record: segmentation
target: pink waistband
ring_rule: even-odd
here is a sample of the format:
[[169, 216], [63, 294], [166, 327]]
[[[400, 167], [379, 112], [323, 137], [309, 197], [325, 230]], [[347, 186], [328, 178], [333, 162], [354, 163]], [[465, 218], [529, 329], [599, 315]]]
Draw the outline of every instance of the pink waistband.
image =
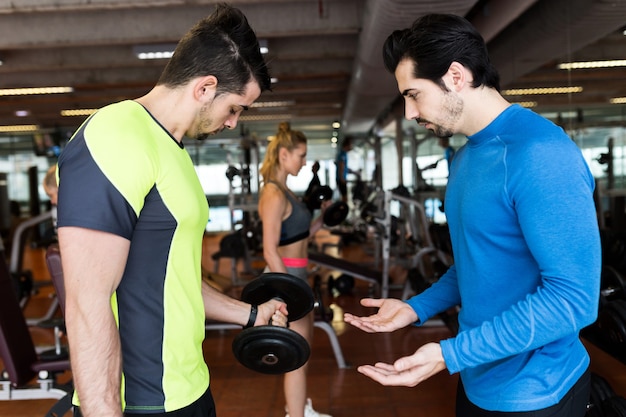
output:
[[308, 258], [282, 258], [283, 263], [285, 267], [292, 268], [300, 268], [307, 267], [308, 263]]

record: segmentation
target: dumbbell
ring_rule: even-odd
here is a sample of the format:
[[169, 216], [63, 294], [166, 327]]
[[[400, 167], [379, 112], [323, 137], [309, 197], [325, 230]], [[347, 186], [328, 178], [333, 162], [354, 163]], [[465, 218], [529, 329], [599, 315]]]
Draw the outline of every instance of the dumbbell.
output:
[[333, 203], [324, 211], [323, 218], [323, 223], [329, 227], [336, 226], [342, 223], [347, 217], [349, 213], [349, 209], [348, 204], [342, 201], [338, 201]]
[[[305, 364], [310, 355], [310, 347], [306, 339], [296, 332], [287, 328], [269, 324], [244, 329], [233, 339], [232, 348], [235, 357], [241, 364], [250, 369], [264, 374], [283, 374], [299, 368]], [[306, 281], [285, 273], [264, 273], [243, 287], [241, 300], [254, 305], [262, 304], [272, 299], [279, 299], [286, 303], [289, 314], [288, 321], [295, 321], [305, 316], [314, 308], [314, 295], [312, 289]]]
[[[348, 205], [342, 201], [333, 202], [324, 212], [323, 219], [324, 224], [331, 227], [339, 225], [347, 218], [349, 211]], [[328, 186], [324, 185], [315, 187], [311, 193], [306, 198], [306, 202], [307, 206], [312, 213], [315, 209], [320, 209], [323, 201], [331, 200], [333, 195], [333, 190]]]
[[325, 185], [319, 185], [314, 187], [312, 191], [307, 195], [305, 197], [306, 204], [308, 209], [312, 212], [315, 210], [320, 209], [323, 201], [331, 200], [333, 195], [333, 190], [329, 186]]
[[229, 165], [226, 172], [226, 176], [229, 181], [232, 182], [236, 176], [240, 176], [241, 175], [241, 171], [237, 168], [235, 166]]

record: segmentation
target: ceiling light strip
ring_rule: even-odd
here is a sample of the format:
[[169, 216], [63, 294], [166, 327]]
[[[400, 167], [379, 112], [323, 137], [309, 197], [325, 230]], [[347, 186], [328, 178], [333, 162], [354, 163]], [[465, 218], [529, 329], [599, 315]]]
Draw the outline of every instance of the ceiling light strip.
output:
[[69, 117], [82, 116], [88, 116], [96, 112], [98, 110], [96, 109], [67, 109], [65, 110], [61, 110], [60, 115], [61, 113], [61, 116]]
[[511, 104], [518, 104], [523, 107], [528, 108], [532, 108], [537, 106], [539, 104], [535, 101], [524, 101], [520, 102], [516, 102]]
[[249, 107], [254, 108], [263, 108], [284, 107], [292, 106], [296, 105], [294, 100], [289, 100], [287, 101], [272, 101], [256, 102], [254, 103]]
[[59, 94], [74, 92], [74, 90], [72, 87], [36, 87], [32, 88], [22, 88], [0, 89], [0, 96], [9, 96], [32, 95]]
[[570, 87], [551, 87], [529, 88], [510, 89], [502, 91], [502, 94], [508, 96], [531, 95], [538, 95], [559, 94], [580, 93], [583, 91], [583, 87], [579, 86], [574, 86]]
[[167, 59], [168, 59], [172, 57], [174, 52], [172, 51], [157, 51], [155, 52], [150, 52], [138, 53], [137, 55], [138, 59], [143, 60]]
[[35, 125], [7, 125], [5, 126], [0, 126], [0, 132], [8, 133], [23, 132], [33, 132], [39, 130], [39, 126]]
[[596, 61], [574, 62], [562, 63], [557, 66], [560, 69], [564, 70], [585, 69], [610, 68], [618, 67], [622, 67], [626, 66], [626, 60], [606, 60], [604, 61]]
[[292, 119], [292, 114], [277, 114], [275, 115], [250, 115], [240, 116], [239, 119], [241, 121], [274, 121], [278, 120], [283, 121]]
[[611, 104], [626, 104], [626, 97], [617, 97], [615, 98], [611, 98], [610, 101]]

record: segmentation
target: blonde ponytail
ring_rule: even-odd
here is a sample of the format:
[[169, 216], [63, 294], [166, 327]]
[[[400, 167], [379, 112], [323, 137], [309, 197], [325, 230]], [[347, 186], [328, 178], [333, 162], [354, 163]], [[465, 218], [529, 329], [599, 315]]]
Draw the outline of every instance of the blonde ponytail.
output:
[[291, 130], [289, 122], [281, 122], [278, 127], [278, 131], [274, 139], [270, 141], [267, 147], [264, 159], [259, 171], [263, 179], [264, 184], [275, 179], [275, 176], [280, 164], [278, 156], [281, 148], [284, 148], [291, 151], [299, 145], [307, 143], [307, 139], [303, 132]]

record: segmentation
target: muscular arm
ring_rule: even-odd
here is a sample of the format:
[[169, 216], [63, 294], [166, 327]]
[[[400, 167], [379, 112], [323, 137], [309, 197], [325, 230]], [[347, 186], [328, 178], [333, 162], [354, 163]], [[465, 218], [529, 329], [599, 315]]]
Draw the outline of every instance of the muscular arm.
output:
[[70, 347], [73, 379], [81, 404], [81, 410], [84, 416], [122, 416], [120, 395], [121, 373], [121, 355], [119, 335], [111, 306], [111, 298], [121, 280], [128, 254], [130, 242], [122, 237], [99, 231], [73, 227], [61, 227], [58, 232], [66, 292], [66, 324]]

